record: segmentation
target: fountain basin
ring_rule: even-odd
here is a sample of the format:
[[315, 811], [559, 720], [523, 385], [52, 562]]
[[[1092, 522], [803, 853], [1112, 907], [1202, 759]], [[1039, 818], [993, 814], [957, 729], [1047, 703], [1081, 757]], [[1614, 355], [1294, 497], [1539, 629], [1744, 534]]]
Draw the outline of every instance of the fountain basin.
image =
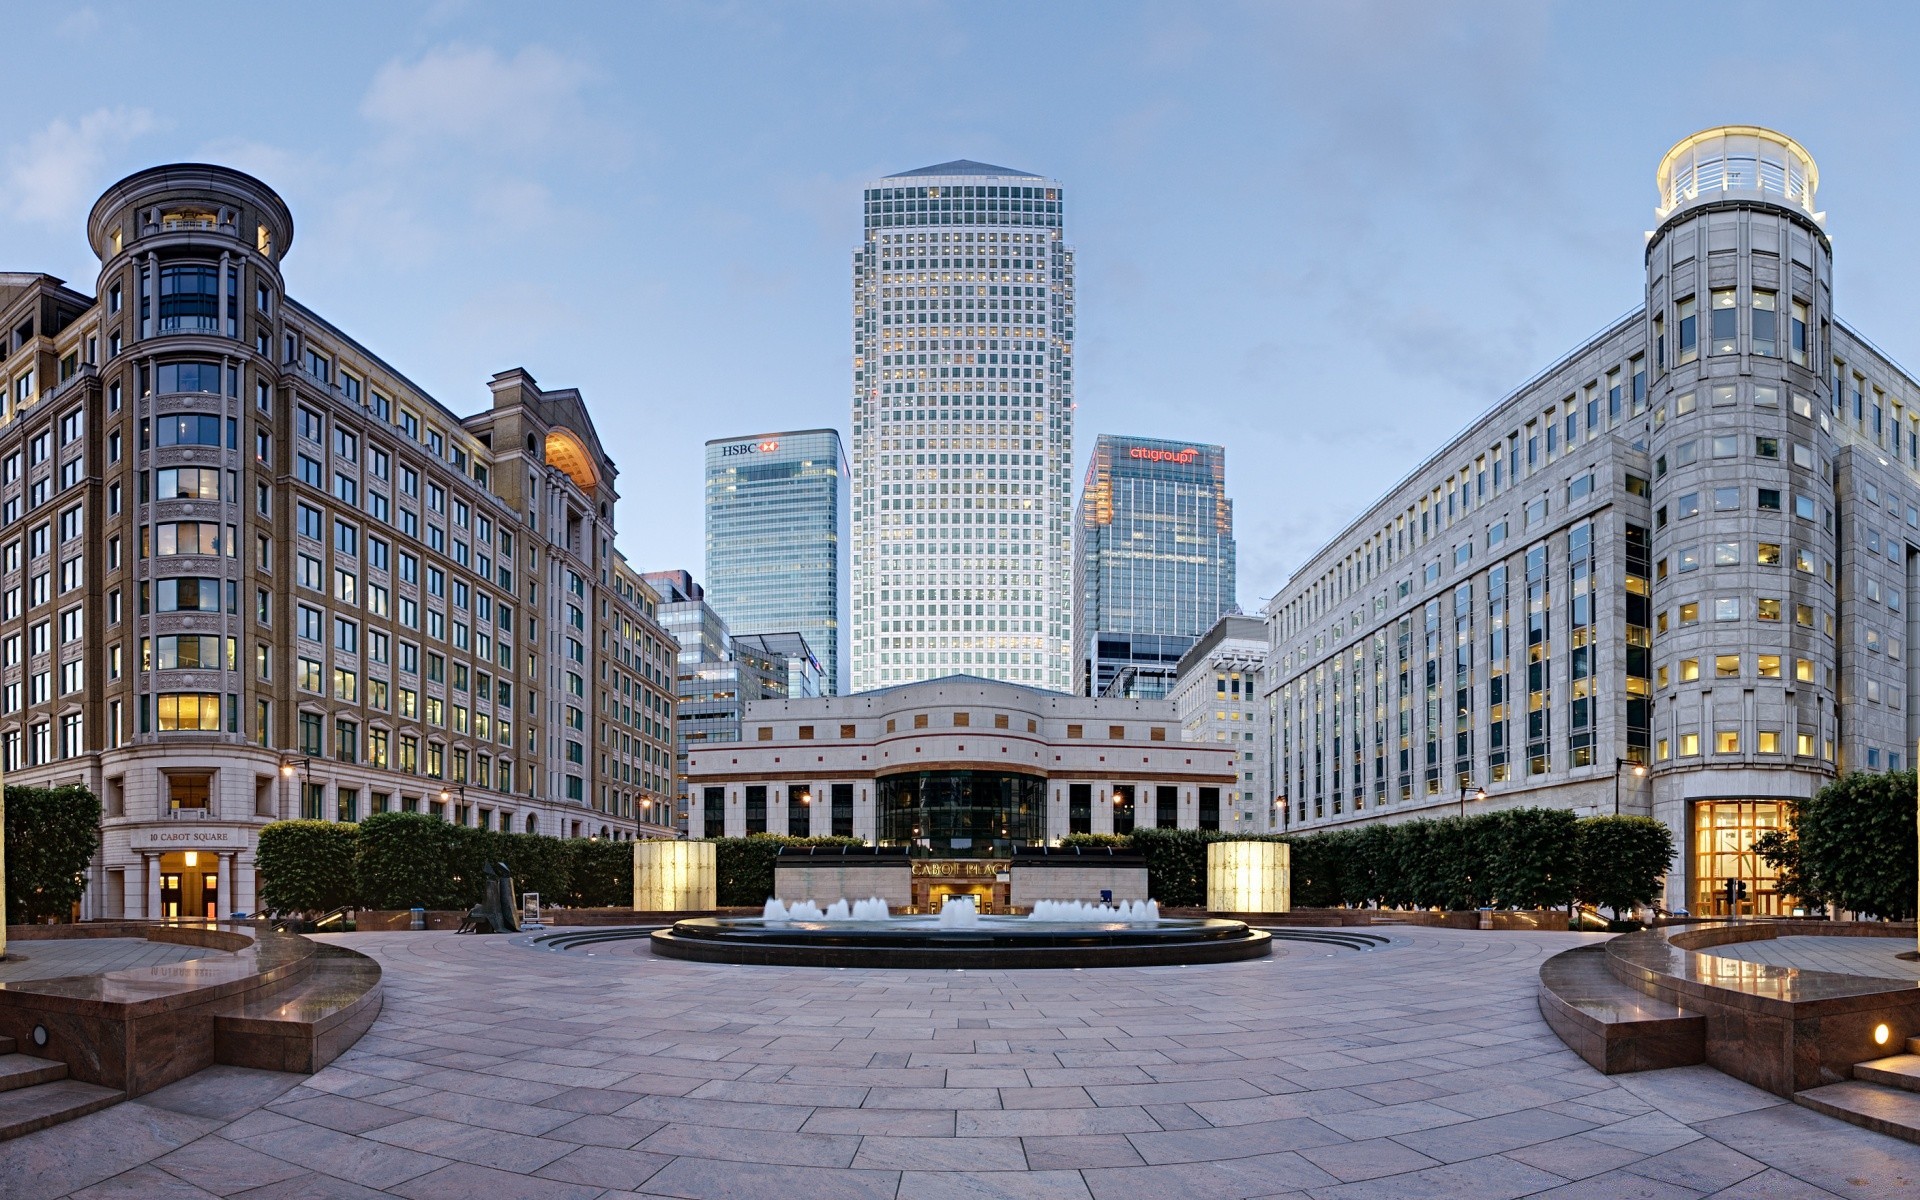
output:
[[701, 962], [791, 966], [933, 969], [1005, 969], [1148, 966], [1235, 961], [1265, 956], [1271, 949], [1270, 935], [1238, 921], [1214, 919], [1162, 919], [1150, 924], [1119, 921], [1045, 921], [1027, 917], [979, 916], [963, 927], [942, 927], [940, 917], [930, 915], [876, 920], [806, 920], [768, 921], [763, 918], [692, 918], [651, 934], [649, 947], [654, 954]]

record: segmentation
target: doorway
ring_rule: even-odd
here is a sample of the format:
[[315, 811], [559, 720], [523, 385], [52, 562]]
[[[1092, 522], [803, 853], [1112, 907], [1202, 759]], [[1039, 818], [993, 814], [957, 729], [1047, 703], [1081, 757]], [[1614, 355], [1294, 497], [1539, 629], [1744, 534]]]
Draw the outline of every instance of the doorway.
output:
[[219, 889], [218, 856], [195, 851], [183, 851], [162, 855], [160, 859], [160, 914], [163, 919], [218, 920], [220, 900]]

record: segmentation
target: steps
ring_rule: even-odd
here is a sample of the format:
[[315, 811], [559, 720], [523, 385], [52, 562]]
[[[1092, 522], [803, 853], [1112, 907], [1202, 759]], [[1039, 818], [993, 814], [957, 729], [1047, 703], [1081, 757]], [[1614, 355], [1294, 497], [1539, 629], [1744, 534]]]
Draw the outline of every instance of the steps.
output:
[[317, 944], [308, 974], [283, 988], [242, 1002], [214, 1018], [215, 1061], [227, 1065], [310, 1074], [321, 1070], [367, 1031], [382, 1008], [381, 968], [365, 956], [328, 944]]
[[1698, 1014], [1647, 996], [1617, 979], [1608, 968], [1604, 943], [1564, 951], [1542, 964], [1537, 999], [1543, 1017], [1563, 1042], [1604, 1075], [1704, 1063], [1706, 1020]]
[[67, 1079], [66, 1064], [15, 1052], [15, 1039], [0, 1036], [0, 1141], [12, 1139], [114, 1104], [125, 1098], [123, 1092]]
[[1908, 1039], [1907, 1052], [1855, 1064], [1852, 1069], [1853, 1080], [1802, 1090], [1794, 1095], [1795, 1102], [1823, 1114], [1913, 1143], [1920, 1143], [1920, 1037]]

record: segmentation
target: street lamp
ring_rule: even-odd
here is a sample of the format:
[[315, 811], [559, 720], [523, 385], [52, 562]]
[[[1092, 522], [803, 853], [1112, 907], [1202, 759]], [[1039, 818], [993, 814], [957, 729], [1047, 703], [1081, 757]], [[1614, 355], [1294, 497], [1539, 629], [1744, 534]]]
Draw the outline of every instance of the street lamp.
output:
[[1637, 778], [1646, 775], [1646, 766], [1642, 763], [1621, 758], [1616, 758], [1616, 768], [1614, 778], [1614, 815], [1617, 817], [1621, 815], [1620, 784], [1621, 770], [1631, 762], [1633, 773]]
[[1275, 806], [1281, 813], [1283, 833], [1290, 828], [1290, 821], [1291, 807], [1287, 796], [1283, 795], [1276, 798]]
[[1477, 802], [1487, 799], [1487, 791], [1471, 781], [1463, 778], [1461, 782], [1459, 805], [1459, 815], [1464, 819], [1466, 802], [1470, 798]]

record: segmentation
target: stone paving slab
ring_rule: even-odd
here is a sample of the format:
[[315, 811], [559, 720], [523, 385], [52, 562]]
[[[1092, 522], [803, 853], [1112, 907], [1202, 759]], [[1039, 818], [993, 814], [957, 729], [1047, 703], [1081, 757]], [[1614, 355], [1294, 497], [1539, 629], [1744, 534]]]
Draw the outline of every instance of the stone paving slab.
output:
[[1896, 955], [1916, 949], [1912, 938], [1796, 935], [1711, 947], [1701, 953], [1751, 962], [1871, 977], [1920, 980], [1920, 961], [1902, 960]]
[[231, 952], [208, 947], [149, 941], [143, 938], [74, 938], [66, 939], [16, 939], [9, 944], [7, 958], [0, 962], [0, 983], [59, 978], [178, 963]]
[[1920, 1149], [1783, 1102], [1703, 1067], [1604, 1078], [1565, 1049], [1540, 1020], [1533, 992], [1543, 958], [1596, 935], [1407, 929], [1369, 953], [1280, 950], [1271, 960], [1187, 968], [1031, 972], [843, 971], [715, 966], [653, 958], [636, 946], [559, 954], [442, 933], [355, 934], [336, 938], [376, 957], [385, 969], [386, 1007], [368, 1036], [311, 1079], [221, 1068], [138, 1100], [0, 1146], [0, 1195], [9, 1200], [135, 1196], [313, 1200], [373, 1196], [609, 1200], [613, 1197], [1126, 1200], [1147, 1196], [1340, 1200], [1476, 1197], [1920, 1197]]

